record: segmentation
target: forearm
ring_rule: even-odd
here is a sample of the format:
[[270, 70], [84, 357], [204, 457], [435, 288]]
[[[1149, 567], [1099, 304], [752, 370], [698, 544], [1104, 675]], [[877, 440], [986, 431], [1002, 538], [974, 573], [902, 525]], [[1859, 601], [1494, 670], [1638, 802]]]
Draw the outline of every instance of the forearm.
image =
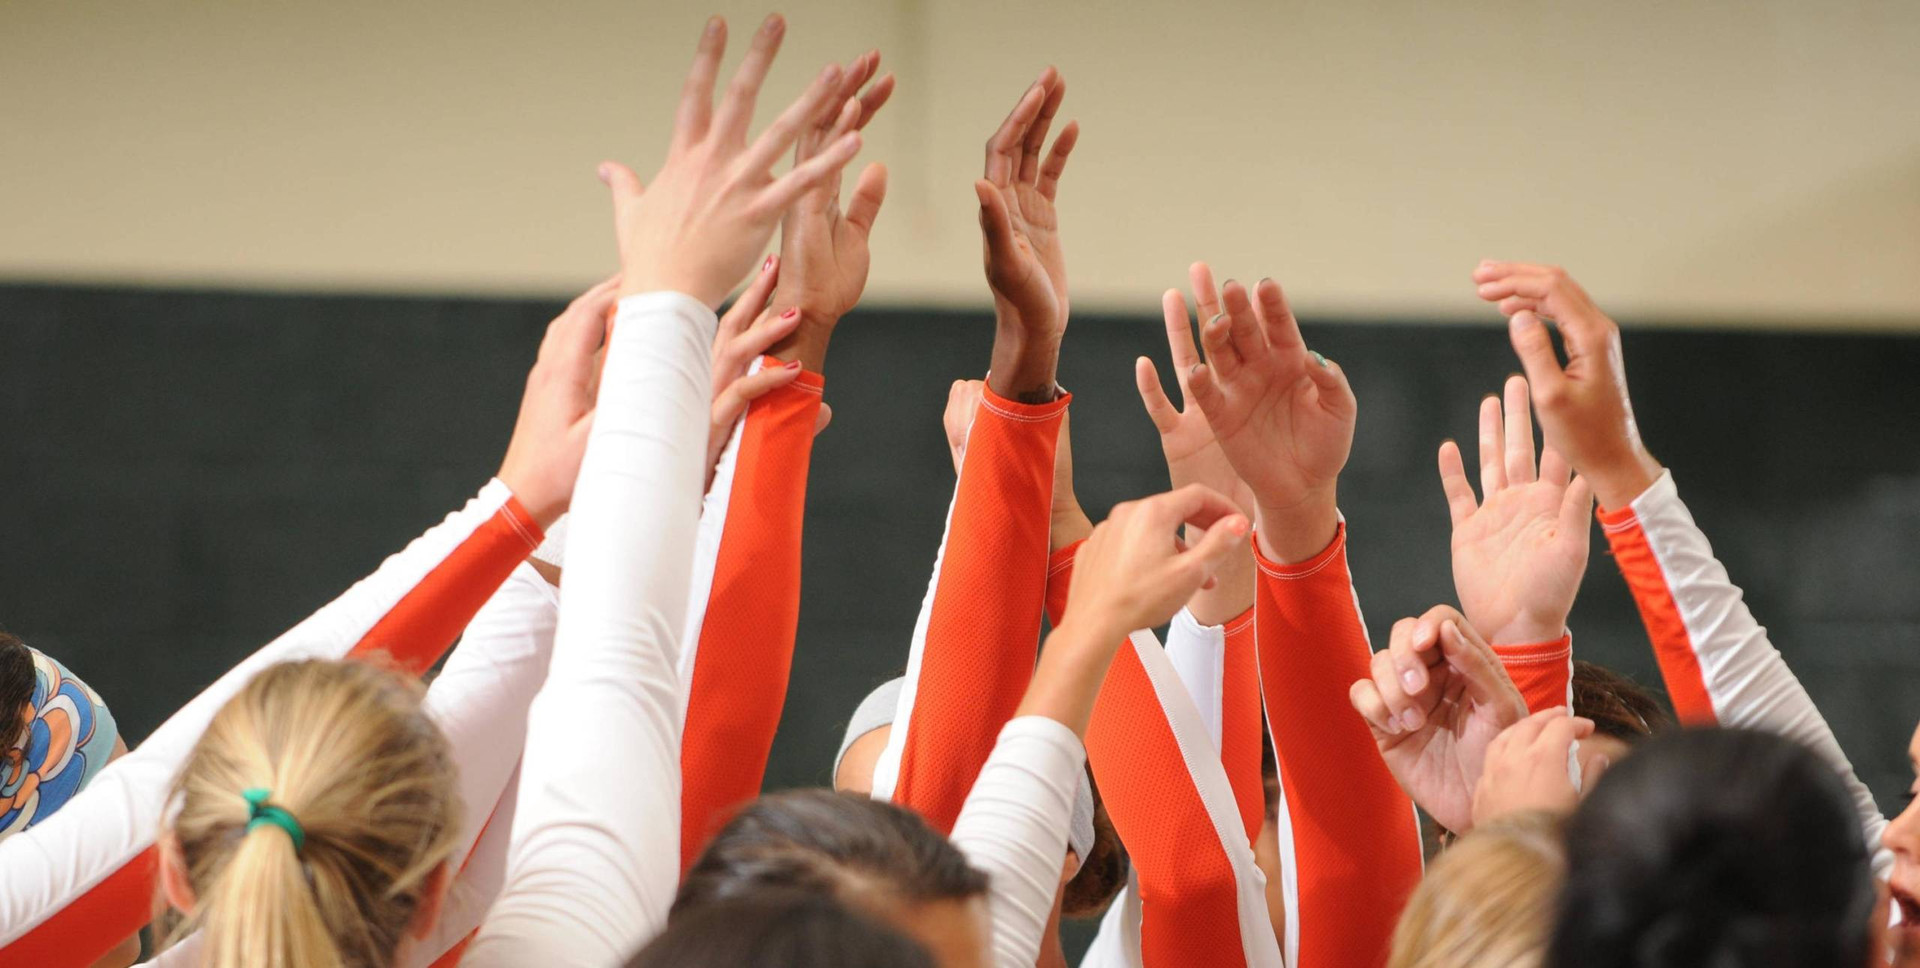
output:
[[482, 604], [539, 541], [539, 530], [502, 483], [491, 482], [464, 508], [421, 536], [340, 597], [245, 660], [180, 709], [135, 750], [114, 762], [60, 811], [32, 829], [0, 840], [0, 962], [51, 966], [86, 965], [150, 920], [156, 864], [152, 841], [161, 824], [166, 788], [216, 712], [262, 669], [283, 661], [380, 655], [407, 672], [418, 674], [436, 662]]
[[1060, 339], [1057, 331], [1047, 335], [1034, 335], [1020, 321], [1007, 319], [1008, 310], [1002, 310], [994, 341], [987, 384], [994, 393], [1011, 401], [1032, 405], [1049, 403], [1059, 397], [1060, 393], [1056, 378]]
[[[1823, 716], [1747, 607], [1741, 589], [1733, 583], [1680, 497], [1670, 475], [1664, 474], [1623, 509], [1600, 512], [1600, 520], [1614, 556], [1640, 611], [1676, 713], [1684, 724], [1752, 727], [1782, 734], [1816, 751], [1840, 774], [1854, 800], [1871, 844], [1877, 845], [1885, 822], [1866, 787], [1859, 781]], [[1880, 868], [1891, 861], [1886, 851], [1879, 851], [1875, 862]]]
[[679, 293], [653, 293], [622, 300], [603, 374], [595, 420], [574, 494], [565, 586], [549, 678], [529, 711], [526, 748], [505, 887], [465, 960], [469, 965], [604, 965], [629, 955], [663, 926], [678, 876], [680, 721], [683, 699], [676, 666], [706, 462], [707, 360], [716, 320], [708, 308]]
[[800, 608], [802, 534], [811, 450], [823, 383], [817, 374], [803, 372], [796, 381], [753, 402], [723, 457], [703, 507], [680, 671], [688, 696], [682, 750], [682, 868], [691, 864], [727, 813], [758, 794], [786, 695]]
[[910, 649], [907, 672], [891, 737], [876, 766], [873, 795], [916, 809], [939, 830], [949, 829], [1001, 726], [1014, 715], [1033, 673], [1046, 583], [1049, 513], [1059, 422], [1069, 399], [1031, 407], [1000, 398], [989, 389], [972, 424], [942, 546]]
[[1279, 766], [1289, 830], [1297, 878], [1298, 909], [1289, 912], [1300, 939], [1296, 968], [1375, 965], [1384, 957], [1400, 907], [1421, 875], [1421, 853], [1413, 806], [1380, 759], [1364, 721], [1352, 713], [1347, 697], [1351, 683], [1368, 676], [1371, 654], [1347, 567], [1344, 529], [1336, 525], [1333, 540], [1316, 554], [1292, 564], [1262, 556], [1257, 620], [1261, 678]]

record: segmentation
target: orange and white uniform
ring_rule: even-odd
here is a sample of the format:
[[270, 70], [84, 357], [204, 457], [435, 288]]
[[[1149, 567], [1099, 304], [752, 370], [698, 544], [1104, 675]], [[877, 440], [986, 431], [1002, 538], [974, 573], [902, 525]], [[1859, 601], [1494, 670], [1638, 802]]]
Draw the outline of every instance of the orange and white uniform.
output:
[[1625, 508], [1597, 512], [1616, 561], [1635, 599], [1677, 716], [1682, 724], [1755, 728], [1773, 732], [1804, 745], [1825, 759], [1846, 784], [1858, 811], [1868, 843], [1876, 849], [1875, 872], [1885, 878], [1892, 864], [1891, 852], [1879, 847], [1886, 822], [1865, 785], [1860, 782], [1822, 715], [1758, 623], [1680, 497], [1669, 471]]
[[969, 791], [1028, 687], [1036, 659], [1046, 584], [1054, 462], [1061, 420], [1070, 401], [1068, 394], [1047, 404], [1027, 405], [1003, 398], [987, 388], [972, 422], [932, 579], [914, 630], [905, 678], [890, 738], [875, 766], [872, 795], [914, 809], [942, 834], [951, 831]]
[[1537, 712], [1556, 707], [1572, 707], [1572, 639], [1569, 631], [1559, 639], [1540, 643], [1491, 646], [1511, 679], [1524, 698], [1530, 712]]
[[[1106, 806], [1134, 861], [1130, 885], [1105, 920], [1085, 965], [1104, 967], [1184, 964], [1337, 966], [1382, 964], [1398, 911], [1420, 875], [1420, 851], [1413, 807], [1380, 761], [1365, 726], [1345, 705], [1348, 685], [1366, 673], [1371, 653], [1346, 566], [1344, 524], [1332, 545], [1314, 560], [1292, 567], [1261, 560], [1256, 608], [1223, 627], [1208, 629], [1184, 613], [1172, 622], [1165, 651], [1144, 631], [1134, 633], [1108, 673], [1088, 736], [1090, 757]], [[1265, 882], [1250, 849], [1264, 817], [1259, 758], [1262, 728], [1272, 728], [1283, 791], [1277, 821], [1287, 919], [1285, 938], [1276, 940], [1264, 901]], [[1271, 725], [1260, 722], [1263, 699]]]
[[0, 842], [0, 963], [53, 968], [89, 965], [150, 921], [157, 868], [154, 839], [161, 826], [169, 783], [215, 713], [261, 669], [288, 660], [381, 656], [403, 671], [420, 675], [445, 653], [461, 630], [541, 538], [541, 530], [502, 483], [489, 483], [463, 508], [420, 537], [330, 604], [239, 664], [174, 714], [135, 749], [102, 771], [90, 786], [45, 822]]

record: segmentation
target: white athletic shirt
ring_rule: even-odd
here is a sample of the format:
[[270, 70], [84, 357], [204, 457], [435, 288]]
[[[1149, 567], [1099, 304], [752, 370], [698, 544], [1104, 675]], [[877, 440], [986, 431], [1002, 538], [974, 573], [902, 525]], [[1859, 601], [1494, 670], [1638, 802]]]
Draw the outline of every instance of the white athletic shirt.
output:
[[662, 929], [677, 886], [680, 794], [679, 757], [682, 692], [676, 670], [704, 480], [710, 394], [709, 353], [718, 321], [711, 309], [682, 293], [656, 292], [621, 299], [607, 350], [595, 419], [572, 502], [564, 589], [548, 678], [531, 705], [504, 887], [462, 963], [475, 966], [615, 966]]

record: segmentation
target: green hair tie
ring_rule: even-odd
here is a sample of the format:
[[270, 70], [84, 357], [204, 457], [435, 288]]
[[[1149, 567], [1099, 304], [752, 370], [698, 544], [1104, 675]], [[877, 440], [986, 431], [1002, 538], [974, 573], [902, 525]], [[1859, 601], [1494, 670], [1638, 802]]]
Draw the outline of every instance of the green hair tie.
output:
[[252, 788], [244, 791], [242, 795], [249, 805], [249, 821], [246, 828], [249, 832], [263, 825], [275, 826], [285, 831], [290, 838], [297, 853], [304, 847], [305, 832], [293, 814], [280, 806], [269, 804], [270, 791], [265, 788]]

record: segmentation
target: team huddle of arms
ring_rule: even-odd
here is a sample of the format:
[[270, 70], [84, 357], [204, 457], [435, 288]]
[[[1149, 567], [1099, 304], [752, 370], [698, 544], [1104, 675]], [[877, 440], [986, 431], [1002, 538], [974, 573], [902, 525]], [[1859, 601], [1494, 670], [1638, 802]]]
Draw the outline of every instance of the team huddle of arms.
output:
[[[238, 968], [450, 966], [1064, 966], [1062, 919], [1101, 918], [1086, 966], [1920, 966], [1920, 814], [1885, 820], [1637, 433], [1615, 323], [1558, 267], [1483, 261], [1471, 281], [1506, 317], [1523, 370], [1478, 412], [1479, 493], [1454, 442], [1438, 449], [1458, 603], [1399, 620], [1376, 652], [1363, 625], [1337, 496], [1360, 405], [1341, 365], [1311, 350], [1278, 282], [1218, 284], [1204, 262], [1163, 303], [1177, 406], [1148, 355], [1134, 374], [1172, 485], [1091, 523], [1074, 496], [1066, 394], [1054, 379], [1071, 309], [1056, 197], [1080, 131], [1059, 121], [1066, 81], [1049, 67], [991, 136], [976, 191], [997, 329], [985, 380], [955, 383], [944, 420], [958, 480], [903, 672], [854, 710], [828, 789], [759, 794], [788, 682], [800, 602], [804, 498], [830, 340], [863, 291], [887, 171], [844, 172], [894, 87], [874, 52], [827, 68], [757, 136], [749, 121], [786, 24], [768, 17], [722, 90], [723, 22], [704, 27], [662, 166], [650, 179], [606, 162], [621, 270], [574, 301], [546, 330], [499, 475], [362, 581], [217, 680], [128, 753], [100, 699], [53, 660], [0, 637], [16, 723], [0, 809], [0, 964], [57, 968], [132, 964], [151, 924], [152, 964]], [[1675, 715], [1626, 678], [1573, 659], [1568, 617], [1586, 567], [1596, 501], [1600, 526], [1640, 609]]]

